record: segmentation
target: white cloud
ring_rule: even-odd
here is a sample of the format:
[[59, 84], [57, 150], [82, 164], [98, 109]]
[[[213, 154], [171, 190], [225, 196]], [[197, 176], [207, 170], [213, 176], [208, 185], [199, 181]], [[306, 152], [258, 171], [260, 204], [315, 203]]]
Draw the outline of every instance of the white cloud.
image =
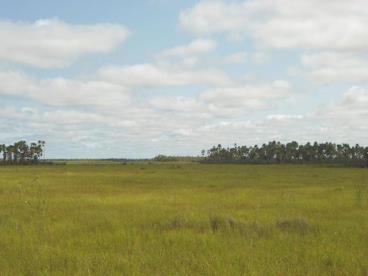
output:
[[107, 53], [112, 51], [118, 47], [128, 36], [129, 32], [125, 26], [109, 24], [81, 25], [75, 25], [66, 23], [56, 19], [43, 19], [32, 23], [0, 21], [0, 60], [13, 62], [41, 68], [56, 68], [65, 67], [82, 55], [92, 53]]
[[181, 97], [157, 97], [151, 100], [150, 103], [152, 107], [161, 110], [180, 112], [190, 112], [190, 113], [203, 111], [204, 107], [200, 102], [193, 98], [189, 97], [185, 97], [179, 96]]
[[137, 65], [119, 66], [107, 66], [100, 69], [98, 74], [101, 79], [111, 82], [120, 84], [120, 85], [132, 87], [149, 87], [172, 86], [184, 86], [200, 84], [214, 86], [218, 85], [219, 86], [231, 84], [231, 79], [222, 71], [210, 69], [204, 70], [188, 70], [177, 68], [166, 68], [151, 64], [135, 64]]
[[268, 109], [278, 104], [283, 100], [287, 99], [291, 94], [291, 87], [289, 83], [285, 81], [279, 80], [267, 85], [245, 85], [237, 87], [232, 87], [214, 88], [206, 90], [198, 95], [198, 97], [191, 97], [175, 96], [165, 97], [161, 96], [153, 98], [149, 103], [151, 107], [159, 111], [168, 111], [177, 116], [185, 116], [193, 118], [202, 119], [206, 118], [209, 119], [234, 118], [242, 115], [251, 113], [263, 109]]
[[255, 51], [257, 52], [252, 53], [251, 57], [252, 61], [258, 64], [262, 64], [266, 62], [267, 61], [269, 57], [268, 56], [265, 52]]
[[[353, 87], [334, 103], [322, 105], [315, 111], [307, 114], [299, 115], [284, 113], [276, 113], [272, 111], [262, 119], [245, 118], [234, 112], [224, 117], [213, 117], [199, 116], [204, 112], [216, 112], [205, 102], [189, 97], [160, 97], [149, 102], [149, 105], [142, 105], [128, 106], [119, 112], [111, 113], [106, 110], [98, 110], [97, 112], [57, 109], [42, 111], [33, 107], [0, 109], [0, 124], [7, 132], [0, 134], [2, 138], [12, 141], [18, 137], [41, 137], [49, 142], [48, 152], [55, 151], [53, 156], [76, 157], [99, 157], [120, 156], [143, 157], [152, 156], [159, 153], [176, 154], [199, 154], [201, 149], [220, 143], [230, 145], [236, 142], [242, 145], [260, 144], [274, 139], [286, 142], [293, 140], [300, 142], [315, 141], [327, 141], [355, 143], [359, 142], [368, 146], [368, 127], [365, 123], [368, 119], [368, 89]], [[64, 143], [68, 141], [70, 152], [61, 151], [57, 152], [58, 145]], [[278, 89], [287, 88], [286, 83], [280, 82], [274, 84]], [[95, 148], [91, 153], [90, 147]], [[143, 147], [144, 151], [137, 151]], [[170, 111], [170, 117], [166, 112]]]
[[179, 19], [182, 28], [197, 35], [209, 35], [219, 33], [223, 33], [229, 36], [249, 36], [256, 40], [259, 45], [276, 48], [330, 49], [365, 51], [368, 45], [368, 2], [364, 0], [353, 0], [349, 1], [341, 0], [330, 1], [310, 0], [251, 0], [239, 2], [232, 2], [216, 0], [201, 0], [193, 7], [182, 12]]
[[326, 136], [325, 140], [341, 141], [355, 144], [355, 143], [359, 142], [365, 145], [368, 145], [368, 126], [366, 122], [368, 121], [368, 89], [363, 87], [357, 87], [355, 86], [344, 93], [342, 100], [336, 103], [332, 103], [321, 105], [312, 115], [314, 120], [319, 123], [324, 131], [322, 136]]
[[193, 8], [185, 10], [180, 15], [179, 20], [181, 27], [190, 32], [199, 35], [207, 35], [217, 33], [224, 33], [231, 32], [229, 33], [244, 32], [245, 27], [249, 22], [248, 18], [249, 12], [245, 3], [226, 3], [222, 1], [207, 1], [199, 1]]
[[290, 95], [291, 91], [291, 85], [286, 81], [282, 80], [278, 80], [269, 85], [247, 85], [238, 87], [222, 88], [214, 89], [203, 92], [200, 96], [200, 99], [210, 104], [219, 108], [232, 109], [246, 108], [252, 110], [262, 109], [268, 107], [273, 102], [274, 104], [276, 100], [284, 99]]
[[267, 118], [268, 120], [283, 121], [287, 121], [297, 119], [301, 120], [304, 117], [301, 115], [296, 115], [280, 114], [271, 114], [273, 115], [268, 115]]
[[225, 145], [231, 145], [235, 142], [242, 145], [262, 144], [271, 140], [279, 140], [285, 142], [295, 140], [301, 143], [317, 141], [322, 142], [330, 141], [338, 143], [347, 143], [354, 144], [358, 142], [364, 145], [368, 146], [368, 126], [366, 123], [368, 120], [368, 89], [360, 87], [352, 87], [339, 99], [333, 103], [324, 104], [310, 112], [302, 115], [286, 114], [269, 114], [265, 119], [253, 120], [236, 119], [228, 120], [220, 120], [202, 125], [199, 129], [198, 137], [203, 140], [213, 144], [221, 143]]
[[306, 54], [301, 55], [301, 62], [302, 68], [297, 70], [301, 74], [315, 81], [325, 83], [331, 83], [348, 82], [352, 83], [361, 82], [368, 82], [368, 62], [366, 57], [362, 55], [358, 55], [346, 52], [318, 52], [320, 53]]
[[45, 79], [38, 80], [27, 76], [19, 72], [6, 71], [4, 72], [0, 72], [0, 81], [1, 85], [0, 90], [0, 95], [6, 95], [32, 99], [45, 104], [53, 106], [78, 106], [109, 107], [126, 105], [130, 98], [128, 92], [124, 87], [106, 82], [100, 81], [93, 81], [73, 80], [61, 78]]
[[155, 57], [156, 64], [162, 67], [179, 67], [190, 68], [195, 66], [199, 64], [200, 59], [198, 58], [202, 55], [207, 54], [213, 51], [217, 48], [216, 42], [212, 40], [199, 38], [193, 41], [186, 45], [178, 46], [164, 50], [157, 54]]
[[197, 39], [186, 45], [182, 46], [178, 46], [173, 48], [162, 51], [158, 56], [160, 58], [186, 57], [194, 56], [200, 54], [207, 53], [212, 51], [217, 47], [216, 43], [212, 40], [208, 39]]
[[242, 51], [243, 52], [237, 52], [230, 54], [224, 58], [224, 63], [227, 64], [241, 64], [246, 62], [247, 60], [248, 54], [246, 52]]
[[[293, 48], [310, 49], [302, 55], [300, 69], [303, 75], [319, 82], [347, 82], [354, 83], [367, 81], [366, 69], [368, 65], [365, 53], [368, 43], [366, 27], [367, 4], [361, 0], [345, 1], [258, 0], [236, 1], [207, 0], [198, 2], [193, 8], [183, 12], [180, 18], [182, 27], [201, 37], [187, 44], [164, 50], [153, 57], [153, 63], [104, 66], [93, 75], [83, 78], [37, 78], [15, 71], [0, 70], [0, 100], [0, 127], [7, 130], [0, 137], [10, 141], [25, 137], [39, 136], [51, 143], [50, 150], [67, 157], [116, 156], [147, 157], [158, 153], [177, 154], [197, 154], [202, 149], [218, 143], [229, 144], [236, 142], [240, 144], [262, 143], [272, 139], [305, 141], [320, 140], [368, 143], [368, 90], [363, 87], [353, 87], [339, 99], [329, 100], [317, 108], [310, 106], [321, 99], [310, 101], [309, 96], [291, 93], [294, 89], [288, 81], [282, 80], [269, 83], [261, 82], [279, 68], [270, 63], [270, 70], [265, 70], [266, 76], [259, 75], [254, 63], [263, 63], [273, 51], [266, 48]], [[44, 68], [64, 67], [86, 53], [107, 53], [117, 48], [127, 35], [126, 29], [119, 25], [102, 24], [81, 26], [69, 24], [56, 20], [46, 20], [30, 24], [26, 23], [0, 22], [0, 61], [13, 62]], [[224, 34], [229, 37], [251, 38], [261, 48], [256, 46], [254, 52], [234, 52], [222, 58], [216, 53], [205, 56], [218, 48], [216, 42], [207, 37], [216, 34]], [[227, 67], [228, 73], [220, 69], [225, 64], [241, 64], [249, 61], [244, 71]], [[69, 141], [68, 153], [56, 148], [65, 141]], [[154, 88], [154, 92], [145, 98], [139, 92]], [[291, 57], [300, 51], [285, 51], [285, 57]], [[227, 52], [231, 49], [225, 45], [218, 51]]]
[[368, 113], [368, 89], [366, 89], [359, 87], [355, 86], [345, 93], [344, 98], [342, 104], [343, 106], [347, 106], [348, 108], [361, 109], [365, 110], [367, 115]]

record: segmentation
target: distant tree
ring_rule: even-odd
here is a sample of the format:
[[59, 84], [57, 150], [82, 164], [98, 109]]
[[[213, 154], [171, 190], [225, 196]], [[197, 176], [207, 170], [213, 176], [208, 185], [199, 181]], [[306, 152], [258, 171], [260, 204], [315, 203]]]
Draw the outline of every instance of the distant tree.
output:
[[367, 146], [364, 150], [364, 155], [363, 153], [365, 161], [365, 166], [368, 167], [368, 148]]
[[5, 144], [0, 144], [0, 153], [2, 153], [2, 164], [18, 164], [22, 163], [23, 164], [33, 162], [33, 163], [38, 162], [43, 155], [45, 145], [45, 141], [41, 141], [41, 140], [36, 143], [32, 143], [28, 146], [27, 142], [22, 140], [14, 143], [15, 144], [6, 146]]
[[20, 161], [21, 163], [25, 163], [27, 161], [27, 157], [29, 149], [29, 147], [26, 142], [27, 141], [19, 141], [18, 144], [19, 155]]
[[204, 160], [210, 162], [235, 162], [258, 163], [339, 163], [343, 163], [355, 165], [359, 165], [363, 164], [368, 166], [368, 149], [363, 147], [358, 144], [352, 147], [347, 144], [337, 144], [329, 142], [321, 143], [315, 142], [312, 144], [309, 142], [303, 145], [294, 141], [284, 144], [276, 141], [272, 141], [267, 144], [262, 144], [261, 146], [255, 145], [250, 147], [234, 145], [233, 147], [225, 148], [220, 144], [206, 151], [202, 151], [202, 155], [207, 153]]
[[5, 144], [1, 144], [0, 147], [0, 153], [4, 154], [3, 155], [3, 160], [4, 164], [6, 161], [7, 152], [6, 154], [6, 148]]
[[13, 145], [10, 145], [6, 147], [7, 158], [7, 162], [10, 163], [14, 162], [13, 161], [14, 147]]

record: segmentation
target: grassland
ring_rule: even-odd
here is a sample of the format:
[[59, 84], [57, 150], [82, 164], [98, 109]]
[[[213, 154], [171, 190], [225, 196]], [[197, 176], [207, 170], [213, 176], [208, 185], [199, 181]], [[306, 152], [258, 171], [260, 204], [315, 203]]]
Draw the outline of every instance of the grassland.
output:
[[102, 163], [73, 163], [65, 165], [45, 166], [0, 167], [0, 275], [368, 275], [368, 169], [287, 165], [209, 165], [189, 163], [129, 163], [125, 165]]

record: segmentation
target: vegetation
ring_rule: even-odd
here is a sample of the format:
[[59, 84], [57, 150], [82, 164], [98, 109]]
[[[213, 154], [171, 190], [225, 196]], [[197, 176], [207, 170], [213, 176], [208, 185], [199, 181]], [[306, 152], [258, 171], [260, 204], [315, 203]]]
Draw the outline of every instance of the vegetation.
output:
[[246, 165], [185, 163], [139, 162], [121, 164], [110, 162], [96, 164], [92, 162], [72, 162], [67, 165], [49, 166], [0, 166], [0, 275], [368, 275], [368, 170], [359, 168], [331, 167], [312, 165]]
[[44, 141], [39, 141], [36, 143], [32, 142], [29, 146], [26, 141], [19, 141], [11, 145], [0, 144], [0, 154], [2, 154], [2, 159], [0, 162], [3, 164], [21, 164], [34, 163], [38, 163], [43, 154], [45, 143]]
[[151, 160], [161, 162], [191, 162], [200, 161], [204, 159], [200, 157], [188, 156], [173, 156], [161, 155], [161, 154], [156, 156]]
[[257, 145], [248, 147], [246, 146], [239, 146], [236, 144], [230, 148], [225, 148], [220, 145], [212, 147], [209, 151], [202, 150], [202, 154], [207, 162], [232, 162], [255, 163], [338, 163], [364, 166], [368, 166], [368, 147], [363, 147], [358, 145], [352, 146], [348, 144], [320, 143], [314, 142], [313, 144], [309, 142], [303, 145], [294, 141], [289, 143], [284, 144], [275, 141], [259, 146]]

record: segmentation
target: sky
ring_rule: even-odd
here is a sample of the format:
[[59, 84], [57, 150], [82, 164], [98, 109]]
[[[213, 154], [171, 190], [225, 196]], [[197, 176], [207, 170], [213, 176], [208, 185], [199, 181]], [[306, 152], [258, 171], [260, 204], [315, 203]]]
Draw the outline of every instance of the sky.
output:
[[46, 158], [149, 158], [158, 154], [177, 155], [199, 155], [201, 150], [220, 144], [225, 146], [262, 144], [272, 140], [305, 142], [309, 141], [345, 143], [368, 145], [368, 0], [233, 0], [174, 0], [96, 1], [0, 0], [0, 143], [9, 144], [19, 140], [34, 141], [46, 140]]

